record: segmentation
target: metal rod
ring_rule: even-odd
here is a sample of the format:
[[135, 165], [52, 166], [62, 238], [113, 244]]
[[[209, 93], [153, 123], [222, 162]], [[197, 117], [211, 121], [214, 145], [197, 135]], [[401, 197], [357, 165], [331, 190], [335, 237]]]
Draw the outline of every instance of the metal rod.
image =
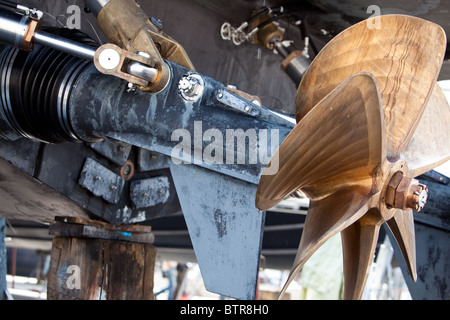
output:
[[283, 59], [287, 58], [287, 56], [291, 53], [289, 49], [283, 45], [281, 41], [278, 41], [274, 42], [274, 48]]
[[0, 11], [0, 42], [21, 49], [23, 48], [23, 42], [25, 34], [28, 27], [28, 17], [24, 16], [8, 10], [1, 8]]
[[[34, 42], [81, 58], [92, 61], [96, 52], [96, 48], [61, 37], [41, 31], [37, 31], [34, 36]], [[127, 73], [146, 80], [152, 82], [155, 80], [158, 74], [158, 70], [142, 64], [138, 62], [130, 62], [127, 67]]]
[[[24, 36], [28, 28], [29, 19], [27, 16], [18, 14], [14, 12], [0, 9], [0, 42], [23, 50]], [[33, 43], [42, 45], [48, 47], [88, 60], [93, 61], [95, 53], [97, 48], [93, 47], [59, 36], [39, 30], [34, 32], [32, 40]], [[146, 80], [152, 82], [156, 79], [158, 72], [157, 68], [152, 68], [137, 62], [130, 62], [127, 67], [127, 72], [133, 75]], [[99, 3], [106, 3], [109, 1], [95, 1]]]
[[[40, 44], [81, 58], [93, 61], [96, 49], [87, 45], [83, 44], [61, 37], [41, 31], [37, 31], [34, 35], [34, 41], [36, 44]], [[137, 62], [130, 62], [127, 67], [127, 72], [130, 74], [146, 80], [152, 82], [156, 79], [158, 72], [157, 68], [152, 68]]]
[[94, 15], [97, 16], [101, 10], [110, 0], [85, 0], [86, 5], [90, 8]]
[[16, 9], [18, 4], [11, 1], [4, 0], [0, 0], [0, 5], [3, 5], [11, 8]]
[[289, 76], [296, 86], [298, 86], [304, 74], [309, 67], [311, 63], [311, 61], [301, 53], [303, 52], [297, 50], [292, 52], [288, 47], [284, 46], [282, 42], [278, 41], [274, 43], [274, 47], [278, 54], [284, 59], [282, 63], [282, 68], [285, 73]]
[[[24, 37], [29, 27], [30, 19], [25, 15], [18, 14], [14, 12], [2, 9], [0, 9], [0, 42], [1, 42], [19, 49], [23, 49], [24, 43]], [[96, 48], [91, 47], [65, 38], [41, 31], [35, 31], [32, 41], [35, 43], [50, 47], [84, 59], [93, 60]]]
[[87, 45], [83, 44], [61, 37], [42, 31], [36, 31], [33, 39], [36, 44], [40, 44], [69, 54], [88, 60], [93, 60], [96, 49]]
[[134, 62], [130, 62], [127, 67], [127, 72], [130, 74], [135, 76], [146, 80], [150, 82], [153, 82], [156, 78], [158, 74], [158, 70], [156, 68], [152, 68], [135, 61]]

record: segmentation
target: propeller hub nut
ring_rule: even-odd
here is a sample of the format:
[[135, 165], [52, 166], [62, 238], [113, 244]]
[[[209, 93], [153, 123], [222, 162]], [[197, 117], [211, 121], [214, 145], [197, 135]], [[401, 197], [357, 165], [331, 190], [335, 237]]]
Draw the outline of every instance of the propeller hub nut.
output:
[[[410, 192], [408, 195], [407, 201], [408, 203], [408, 207], [414, 209], [412, 210], [420, 211], [423, 209], [427, 201], [428, 194], [428, 190], [427, 186], [419, 183], [416, 184], [411, 186]], [[416, 181], [418, 180], [413, 180]]]
[[422, 210], [427, 200], [428, 188], [424, 185], [419, 183], [418, 180], [414, 179], [404, 176], [402, 172], [398, 172], [394, 174], [389, 183], [386, 191], [385, 202], [388, 207], [393, 208], [402, 209], [404, 210], [409, 208], [418, 211]]

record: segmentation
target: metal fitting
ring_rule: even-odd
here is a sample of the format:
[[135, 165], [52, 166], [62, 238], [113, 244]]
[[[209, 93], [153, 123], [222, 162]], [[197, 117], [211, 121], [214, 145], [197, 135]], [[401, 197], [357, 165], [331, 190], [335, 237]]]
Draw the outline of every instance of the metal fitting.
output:
[[130, 180], [133, 176], [135, 171], [134, 163], [128, 160], [127, 160], [120, 170], [120, 177], [126, 181]]
[[179, 81], [178, 88], [179, 92], [184, 99], [188, 101], [195, 101], [199, 99], [202, 95], [204, 90], [204, 83], [203, 79], [200, 75], [196, 74], [190, 74], [185, 76]]
[[121, 59], [120, 53], [111, 48], [109, 48], [102, 51], [101, 51], [98, 57], [98, 61], [103, 68], [109, 70], [115, 69], [119, 64]]
[[136, 92], [136, 88], [137, 88], [135, 84], [131, 83], [128, 83], [127, 86], [127, 93], [132, 93]]
[[397, 172], [391, 179], [388, 185], [386, 192], [385, 202], [388, 207], [393, 208], [402, 209], [406, 209], [410, 208], [416, 211], [421, 211], [424, 207], [427, 201], [428, 189], [426, 185], [420, 184], [418, 180], [414, 179], [404, 176], [402, 172]]

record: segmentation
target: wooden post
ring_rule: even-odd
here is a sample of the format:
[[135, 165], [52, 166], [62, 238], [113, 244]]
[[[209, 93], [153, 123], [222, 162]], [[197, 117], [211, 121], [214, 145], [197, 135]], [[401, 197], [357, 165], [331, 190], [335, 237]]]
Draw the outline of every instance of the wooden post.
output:
[[5, 243], [6, 227], [5, 220], [4, 218], [0, 218], [0, 301], [6, 298], [5, 295], [7, 287], [6, 274], [6, 247]]
[[101, 222], [77, 218], [57, 218], [55, 223], [50, 227], [50, 233], [56, 236], [53, 243], [47, 289], [48, 300], [133, 300], [154, 299], [153, 290], [153, 281], [156, 250], [152, 245], [154, 239], [149, 226], [116, 226]]

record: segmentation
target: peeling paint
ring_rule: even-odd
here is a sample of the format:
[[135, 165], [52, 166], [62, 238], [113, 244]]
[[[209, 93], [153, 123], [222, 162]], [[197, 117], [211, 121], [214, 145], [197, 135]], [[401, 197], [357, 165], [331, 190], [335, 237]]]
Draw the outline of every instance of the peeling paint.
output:
[[[207, 290], [213, 292], [240, 299], [254, 299], [256, 286], [264, 222], [265, 216], [255, 208], [254, 202], [257, 186], [196, 166], [182, 164], [178, 165], [170, 164], [171, 171], [190, 236], [203, 278]], [[202, 190], [201, 194], [198, 190]]]
[[130, 219], [129, 222], [130, 223], [137, 223], [142, 222], [146, 220], [146, 212], [144, 211], [138, 211], [138, 215], [135, 217]]
[[116, 212], [116, 217], [119, 221], [119, 219], [127, 223], [129, 222], [132, 214], [132, 210], [127, 206], [126, 206], [122, 209], [118, 209]]
[[214, 218], [215, 226], [216, 226], [219, 239], [222, 239], [226, 234], [227, 236], [227, 224], [226, 217], [223, 212], [219, 209], [216, 209], [214, 212]]

